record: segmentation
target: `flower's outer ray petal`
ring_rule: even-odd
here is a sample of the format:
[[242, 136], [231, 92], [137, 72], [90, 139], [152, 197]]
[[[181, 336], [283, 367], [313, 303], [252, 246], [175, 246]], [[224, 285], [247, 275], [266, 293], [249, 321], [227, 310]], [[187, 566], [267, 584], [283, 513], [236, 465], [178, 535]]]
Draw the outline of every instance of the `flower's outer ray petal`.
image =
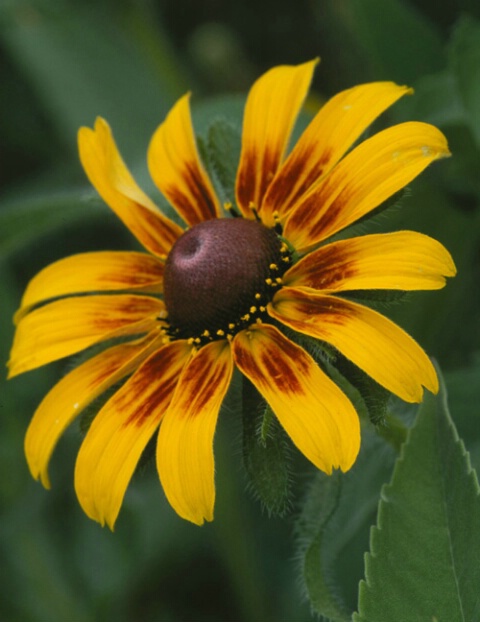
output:
[[450, 254], [438, 241], [420, 233], [408, 231], [401, 231], [387, 234], [375, 234], [338, 241], [322, 247], [305, 256], [293, 266], [283, 277], [284, 286], [311, 288], [326, 293], [365, 289], [428, 290], [442, 288], [445, 284], [445, 277], [455, 276], [456, 270]]
[[133, 371], [154, 349], [158, 349], [161, 344], [157, 332], [144, 339], [130, 343], [112, 347], [82, 364], [63, 377], [45, 397], [36, 411], [27, 431], [25, 439], [25, 452], [28, 464], [33, 477], [40, 480], [45, 487], [49, 488], [48, 464], [53, 451], [59, 439], [65, 430], [84, 408], [110, 387]]
[[423, 395], [422, 385], [434, 393], [438, 392], [438, 382], [435, 370], [429, 358], [416, 342], [404, 331], [390, 320], [379, 313], [362, 305], [332, 296], [327, 296], [290, 288], [284, 288], [276, 294], [268, 309], [269, 315], [297, 331], [322, 340], [332, 345], [381, 385], [407, 402], [421, 402]]
[[440, 131], [428, 124], [417, 122], [407, 122], [384, 130], [363, 142], [350, 153], [309, 193], [304, 197], [290, 213], [285, 224], [284, 235], [299, 251], [304, 251], [354, 222], [377, 207], [410, 182], [426, 168], [432, 161], [449, 155], [446, 139]]
[[233, 340], [233, 350], [236, 365], [266, 399], [289, 436], [302, 453], [316, 466], [327, 473], [339, 467], [346, 472], [354, 463], [360, 447], [360, 428], [358, 416], [349, 400], [342, 392], [323, 372], [308, 353], [288, 339], [275, 327], [263, 324], [253, 326], [248, 330], [239, 332]]
[[160, 261], [154, 256], [143, 253], [131, 252], [101, 251], [80, 254], [71, 256], [52, 263], [35, 275], [28, 285], [24, 294], [19, 312], [16, 317], [16, 321], [34, 306], [47, 300], [80, 293], [122, 290], [135, 290], [143, 292], [160, 293], [163, 288], [163, 281], [164, 263]]
[[[242, 134], [242, 145], [236, 185], [237, 204], [245, 217], [253, 218], [251, 206], [261, 211], [262, 202], [267, 188], [282, 162], [291, 132], [309, 88], [315, 66], [318, 62], [314, 60], [298, 66], [279, 66], [270, 70], [257, 80], [249, 92], [245, 109]], [[273, 223], [264, 221], [267, 226]]]
[[108, 123], [103, 118], [97, 118], [94, 130], [83, 126], [78, 133], [79, 154], [84, 169], [90, 181], [103, 199], [124, 223], [146, 249], [156, 255], [164, 257], [182, 232], [181, 228], [162, 214], [148, 196], [139, 188], [125, 164], [118, 150]]
[[267, 192], [262, 207], [262, 215], [278, 212], [280, 216], [286, 215], [299, 198], [305, 193], [324, 175], [335, 165], [368, 126], [383, 112], [404, 95], [411, 92], [409, 88], [389, 82], [377, 82], [357, 86], [339, 93], [327, 102], [320, 110], [304, 132], [283, 165], [278, 171]]
[[201, 162], [198, 152], [191, 118], [189, 101], [190, 95], [186, 94], [175, 105], [153, 135], [148, 151], [148, 165], [151, 176], [157, 186], [169, 200], [182, 218], [190, 225], [194, 225], [221, 215], [220, 206], [211, 182]]
[[129, 380], [113, 395], [96, 416], [79, 450], [75, 470], [75, 489], [81, 505], [88, 516], [104, 525], [106, 523], [113, 529], [128, 485], [144, 449], [158, 427], [161, 419], [168, 407], [183, 367], [190, 356], [191, 348], [183, 339], [166, 345], [150, 356]]
[[215, 497], [213, 439], [219, 410], [230, 383], [233, 367], [233, 361], [228, 341], [223, 340], [210, 343], [201, 348], [188, 363], [181, 375], [174, 397], [162, 422], [158, 437], [157, 454], [157, 468], [166, 495], [171, 505], [180, 516], [198, 525], [213, 520], [213, 514]]
[[132, 295], [96, 295], [74, 297], [58, 300], [36, 309], [21, 319], [17, 327], [9, 363], [9, 376], [13, 376], [81, 351], [101, 341], [127, 335], [146, 333], [158, 326], [158, 318], [165, 314], [164, 302], [153, 297]]

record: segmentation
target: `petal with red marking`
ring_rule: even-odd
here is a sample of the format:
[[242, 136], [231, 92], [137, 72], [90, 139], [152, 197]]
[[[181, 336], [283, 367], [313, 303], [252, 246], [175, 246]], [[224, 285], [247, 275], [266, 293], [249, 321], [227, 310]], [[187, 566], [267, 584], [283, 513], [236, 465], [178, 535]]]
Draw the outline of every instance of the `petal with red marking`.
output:
[[221, 213], [220, 206], [211, 182], [202, 164], [198, 152], [191, 117], [188, 93], [178, 101], [153, 135], [148, 151], [148, 165], [151, 176], [157, 186], [168, 199], [182, 218], [191, 226], [213, 218], [219, 217]]
[[34, 306], [47, 300], [80, 293], [121, 290], [139, 290], [143, 292], [160, 293], [163, 288], [163, 280], [164, 264], [155, 257], [146, 253], [128, 252], [103, 251], [79, 254], [62, 259], [51, 264], [39, 272], [29, 283], [22, 299], [21, 307], [17, 316], [17, 320]]
[[229, 343], [222, 340], [205, 345], [194, 355], [185, 368], [179, 381], [174, 397], [162, 422], [158, 438], [157, 453], [157, 468], [166, 495], [171, 505], [180, 516], [198, 525], [213, 520], [213, 515], [215, 496], [213, 440], [219, 411], [231, 380], [233, 364]]
[[75, 471], [75, 489], [82, 508], [89, 517], [113, 529], [127, 488], [143, 451], [157, 429], [174, 393], [180, 374], [191, 353], [191, 347], [184, 341], [176, 341], [163, 347], [149, 357], [130, 379], [125, 383], [103, 407], [95, 418], [81, 446], [77, 459]]
[[28, 464], [33, 477], [40, 480], [45, 487], [49, 488], [48, 464], [54, 449], [60, 437], [73, 420], [95, 399], [114, 384], [134, 371], [152, 351], [161, 345], [158, 332], [146, 338], [132, 343], [115, 346], [88, 360], [63, 377], [45, 397], [37, 409], [27, 431], [25, 442], [25, 451]]
[[433, 161], [449, 155], [448, 145], [442, 133], [433, 126], [417, 122], [408, 122], [387, 129], [364, 141], [350, 153], [318, 184], [308, 193], [302, 199], [289, 214], [284, 229], [284, 234], [297, 250], [304, 251], [353, 223], [380, 205], [414, 179]]
[[407, 402], [421, 402], [423, 395], [423, 386], [434, 393], [438, 392], [438, 382], [435, 370], [429, 358], [416, 342], [401, 328], [381, 314], [362, 305], [332, 296], [318, 294], [292, 288], [284, 288], [276, 294], [268, 309], [269, 314], [275, 319], [297, 331], [322, 340], [332, 345], [381, 385]]
[[276, 175], [268, 189], [262, 208], [262, 214], [271, 214], [276, 210], [281, 216], [287, 214], [299, 199], [324, 175], [329, 172], [368, 126], [383, 112], [405, 94], [411, 93], [411, 89], [388, 82], [376, 82], [356, 86], [338, 94], [328, 101], [320, 110], [299, 139], [291, 153]]
[[158, 318], [165, 314], [164, 302], [154, 297], [134, 295], [96, 295], [74, 297], [58, 300], [38, 308], [21, 318], [16, 331], [10, 359], [8, 364], [10, 377], [76, 353], [104, 340], [122, 336], [146, 333], [158, 327]]
[[139, 188], [125, 164], [119, 152], [108, 124], [104, 119], [97, 118], [94, 130], [83, 126], [78, 133], [79, 154], [84, 169], [90, 181], [102, 198], [123, 222], [146, 249], [159, 256], [166, 256], [175, 241], [182, 233], [182, 229], [162, 214], [146, 194]]
[[382, 289], [413, 290], [428, 290], [442, 288], [445, 284], [445, 277], [455, 276], [456, 270], [451, 255], [438, 241], [420, 233], [408, 231], [401, 231], [387, 234], [375, 234], [338, 241], [324, 246], [304, 257], [288, 270], [283, 279], [284, 286], [311, 288], [325, 292], [338, 292], [350, 290]]
[[[278, 66], [268, 71], [256, 81], [249, 93], [246, 104], [243, 123], [241, 152], [236, 184], [237, 204], [245, 217], [252, 218], [252, 205], [260, 212], [265, 193], [283, 160], [286, 148], [295, 122], [308, 91], [317, 59], [297, 66]], [[273, 223], [264, 221], [268, 226]]]
[[255, 386], [269, 404], [289, 436], [302, 453], [316, 466], [327, 473], [331, 473], [333, 467], [347, 471], [353, 464], [360, 448], [360, 426], [357, 413], [346, 396], [325, 374], [306, 351], [291, 341], [273, 326], [263, 324], [254, 326], [237, 334], [233, 342], [234, 361], [241, 371]]

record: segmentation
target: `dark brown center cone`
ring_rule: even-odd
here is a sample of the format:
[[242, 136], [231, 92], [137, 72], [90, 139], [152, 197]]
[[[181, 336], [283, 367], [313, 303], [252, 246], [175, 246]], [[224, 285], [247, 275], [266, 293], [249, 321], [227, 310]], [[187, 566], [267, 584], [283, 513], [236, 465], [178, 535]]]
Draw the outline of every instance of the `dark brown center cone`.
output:
[[183, 234], [174, 245], [167, 258], [164, 277], [164, 296], [170, 326], [180, 337], [193, 337], [202, 335], [206, 331], [213, 334], [220, 330], [228, 331], [232, 324], [236, 324], [253, 306], [273, 295], [271, 280], [281, 274], [282, 256], [282, 243], [274, 231], [256, 221], [239, 218], [225, 218], [206, 221], [194, 226]]

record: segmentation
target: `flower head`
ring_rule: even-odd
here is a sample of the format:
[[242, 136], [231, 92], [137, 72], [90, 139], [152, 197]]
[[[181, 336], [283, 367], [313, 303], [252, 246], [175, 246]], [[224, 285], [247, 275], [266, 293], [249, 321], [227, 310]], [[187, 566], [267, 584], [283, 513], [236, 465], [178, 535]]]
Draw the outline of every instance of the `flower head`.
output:
[[354, 462], [360, 447], [360, 422], [351, 402], [306, 350], [292, 338], [296, 333], [327, 342], [388, 390], [410, 403], [422, 400], [423, 387], [437, 392], [437, 377], [429, 359], [415, 341], [385, 316], [342, 295], [357, 290], [416, 290], [441, 288], [456, 271], [451, 257], [440, 243], [422, 234], [406, 231], [329, 241], [331, 237], [373, 210], [411, 181], [433, 161], [449, 154], [444, 136], [429, 124], [414, 122], [393, 126], [352, 147], [375, 118], [410, 90], [389, 82], [364, 84], [339, 93], [322, 107], [290, 152], [286, 152], [292, 129], [308, 90], [316, 61], [297, 66], [279, 66], [269, 71], [254, 84], [247, 98], [233, 210], [223, 209], [199, 155], [190, 115], [189, 96], [181, 97], [155, 133], [148, 150], [148, 166], [154, 182], [184, 222], [183, 228], [164, 215], [138, 186], [122, 160], [106, 121], [97, 119], [94, 129], [82, 128], [79, 133], [80, 158], [92, 185], [148, 252], [90, 252], [63, 259], [45, 268], [29, 283], [16, 318], [17, 330], [9, 364], [12, 376], [95, 346], [94, 354], [68, 374], [43, 399], [29, 427], [25, 444], [28, 463], [33, 476], [49, 487], [48, 462], [61, 434], [86, 406], [109, 388], [120, 385], [94, 418], [79, 451], [75, 472], [76, 493], [84, 510], [92, 518], [113, 527], [130, 480], [145, 447], [156, 433], [156, 457], [159, 476], [168, 500], [179, 515], [195, 523], [212, 520], [215, 496], [213, 442], [218, 415], [235, 367], [258, 389], [296, 446], [316, 466], [329, 474], [335, 467], [347, 472]]

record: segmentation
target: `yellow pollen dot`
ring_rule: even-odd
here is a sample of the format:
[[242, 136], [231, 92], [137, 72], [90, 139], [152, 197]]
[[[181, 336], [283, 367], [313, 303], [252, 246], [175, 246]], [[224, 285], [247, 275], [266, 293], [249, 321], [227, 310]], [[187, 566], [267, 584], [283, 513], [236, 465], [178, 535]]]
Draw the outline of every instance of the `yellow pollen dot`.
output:
[[273, 219], [275, 220], [279, 220], [279, 214], [277, 210], [275, 210], [272, 215], [273, 215]]
[[233, 340], [233, 336], [231, 334], [227, 334], [226, 337], [229, 342], [231, 342]]
[[266, 280], [265, 278], [265, 282], [267, 285], [271, 285], [273, 284], [273, 280], [271, 278], [267, 278]]
[[260, 310], [263, 314], [266, 310], [266, 307], [264, 306], [260, 306]]
[[278, 265], [274, 263], [272, 263], [269, 265], [269, 269], [272, 270], [278, 270]]
[[203, 331], [202, 336], [207, 338], [210, 337], [210, 333], [207, 329]]
[[231, 202], [225, 202], [224, 205], [223, 204], [225, 210], [227, 211], [231, 210], [233, 206]]
[[278, 277], [275, 279], [276, 283], [281, 284], [283, 282], [281, 277]]
[[290, 257], [283, 257], [282, 260], [283, 261], [287, 263], [290, 263]]
[[260, 293], [256, 293], [255, 295], [255, 299], [259, 300], [261, 299], [261, 295]]
[[188, 345], [193, 345], [194, 343], [194, 339], [193, 337], [189, 337], [187, 341]]
[[195, 344], [199, 344], [201, 343], [201, 339], [198, 337], [197, 336], [194, 340]]
[[216, 335], [220, 336], [221, 337], [225, 335], [225, 331], [221, 329], [220, 329], [216, 331]]
[[242, 322], [243, 321], [249, 321], [250, 319], [250, 314], [248, 313], [241, 317]]
[[251, 306], [250, 309], [250, 313], [254, 314], [255, 312], [256, 314], [257, 308], [258, 307], [253, 306]]
[[230, 330], [234, 330], [235, 329], [235, 325], [234, 323], [230, 323], [229, 322], [228, 327]]
[[259, 317], [257, 318], [256, 319], [256, 323], [258, 324], [262, 324], [263, 322], [261, 318]]
[[256, 210], [256, 207], [254, 202], [252, 201], [250, 201], [248, 206], [252, 211]]

